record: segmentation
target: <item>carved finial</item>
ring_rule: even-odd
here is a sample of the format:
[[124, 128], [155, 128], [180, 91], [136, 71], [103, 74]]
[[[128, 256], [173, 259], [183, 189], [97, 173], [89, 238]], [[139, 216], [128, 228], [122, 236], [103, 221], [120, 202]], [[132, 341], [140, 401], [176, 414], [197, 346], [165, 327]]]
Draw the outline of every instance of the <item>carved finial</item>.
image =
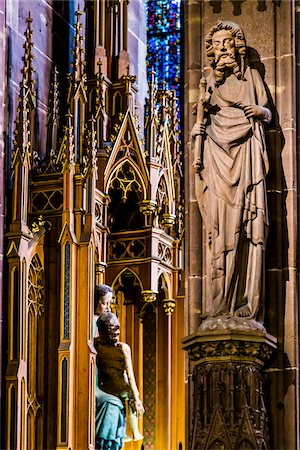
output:
[[96, 121], [93, 115], [92, 115], [87, 124], [85, 128], [85, 152], [83, 160], [84, 162], [84, 173], [86, 173], [90, 170], [96, 169], [97, 165], [97, 144], [95, 126]]
[[63, 165], [66, 163], [73, 164], [75, 159], [74, 148], [74, 138], [72, 118], [73, 118], [69, 107], [66, 116], [65, 114], [66, 120], [66, 124], [64, 127], [64, 133], [57, 161], [58, 164], [62, 163]]
[[36, 105], [36, 93], [34, 89], [34, 84], [33, 75], [34, 71], [32, 63], [33, 59], [32, 49], [33, 45], [32, 40], [32, 31], [31, 27], [32, 19], [30, 16], [26, 19], [27, 27], [25, 33], [24, 55], [23, 57], [24, 65], [22, 71], [23, 76], [20, 85], [20, 93], [18, 101], [18, 115], [15, 121], [14, 139], [13, 143], [14, 143], [12, 167], [13, 174], [17, 155], [21, 158], [22, 162], [26, 157], [29, 166], [31, 166], [31, 158], [32, 154], [31, 149], [33, 138], [31, 135], [31, 129], [35, 128], [30, 126], [33, 119], [31, 114]]
[[154, 115], [155, 114], [156, 100], [157, 86], [155, 82], [155, 77], [156, 73], [154, 67], [155, 66], [152, 66], [150, 83], [149, 86], [149, 107], [150, 105], [149, 112], [149, 113], [151, 119]]
[[59, 73], [56, 66], [54, 66], [50, 90], [49, 106], [48, 111], [48, 146], [47, 150], [51, 152], [56, 150], [57, 142], [57, 132], [59, 125], [59, 82], [58, 77]]
[[29, 12], [28, 18], [26, 19], [27, 27], [25, 33], [24, 32], [25, 38], [25, 42], [24, 46], [23, 46], [25, 50], [23, 58], [24, 65], [22, 71], [23, 77], [22, 82], [22, 86], [26, 88], [26, 87], [30, 89], [35, 96], [34, 87], [35, 83], [33, 79], [34, 68], [33, 67], [33, 59], [34, 59], [32, 51], [33, 44], [32, 39], [33, 32], [31, 27], [32, 19]]
[[74, 46], [73, 55], [74, 53], [74, 59], [72, 64], [73, 70], [73, 77], [74, 81], [85, 81], [85, 62], [83, 58], [85, 51], [83, 47], [83, 40], [82, 31], [83, 25], [80, 21], [81, 14], [83, 14], [78, 5], [78, 9], [75, 13], [76, 19], [75, 27]]
[[165, 121], [167, 116], [167, 113], [169, 112], [168, 101], [169, 97], [170, 99], [170, 93], [166, 88], [166, 81], [163, 81], [162, 84], [162, 89], [158, 91], [158, 96], [160, 104], [160, 109], [161, 123], [162, 125]]
[[134, 108], [133, 91], [132, 86], [136, 80], [136, 76], [134, 75], [130, 75], [130, 65], [128, 65], [127, 68], [127, 74], [122, 76], [122, 78], [121, 78], [125, 85], [125, 91], [126, 105], [133, 113]]
[[102, 62], [100, 58], [99, 59], [97, 63], [98, 69], [98, 71], [96, 75], [96, 105], [97, 109], [99, 107], [102, 109], [104, 107], [103, 88], [103, 84], [104, 76], [102, 73]]

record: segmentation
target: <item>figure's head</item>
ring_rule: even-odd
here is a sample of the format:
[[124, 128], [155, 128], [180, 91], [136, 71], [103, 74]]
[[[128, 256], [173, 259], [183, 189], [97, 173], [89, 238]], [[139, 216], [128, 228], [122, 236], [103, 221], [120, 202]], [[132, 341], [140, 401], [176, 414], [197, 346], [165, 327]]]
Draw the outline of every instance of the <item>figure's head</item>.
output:
[[211, 66], [214, 70], [217, 84], [221, 84], [225, 76], [225, 71], [230, 71], [234, 73], [237, 78], [242, 79], [244, 75], [244, 60], [246, 52], [246, 46], [244, 34], [241, 28], [233, 22], [225, 21], [218, 21], [216, 25], [211, 28], [210, 31], [206, 37], [206, 50], [209, 62]]
[[99, 339], [102, 344], [110, 345], [114, 345], [118, 342], [119, 338], [120, 330], [120, 324], [118, 319], [116, 315], [112, 313], [108, 312], [99, 316], [97, 323], [98, 330], [99, 334]]
[[110, 312], [111, 310], [110, 306], [112, 301], [113, 289], [109, 286], [105, 284], [95, 285], [94, 302], [94, 311], [95, 315], [100, 315], [104, 313]]

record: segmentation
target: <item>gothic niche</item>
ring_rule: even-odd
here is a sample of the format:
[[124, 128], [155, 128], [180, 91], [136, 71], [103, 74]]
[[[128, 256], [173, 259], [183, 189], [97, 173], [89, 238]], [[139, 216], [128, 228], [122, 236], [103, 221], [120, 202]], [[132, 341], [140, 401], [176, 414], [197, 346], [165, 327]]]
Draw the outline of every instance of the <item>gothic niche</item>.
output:
[[117, 304], [122, 305], [134, 305], [139, 306], [141, 299], [141, 287], [139, 282], [137, 278], [133, 272], [129, 269], [125, 269], [119, 277], [116, 284], [114, 282], [114, 289], [117, 301]]
[[110, 231], [114, 232], [130, 230], [135, 230], [143, 228], [145, 221], [144, 216], [139, 209], [139, 202], [143, 200], [143, 193], [141, 184], [136, 172], [132, 165], [126, 160], [122, 165], [117, 168], [110, 183], [110, 186], [108, 192], [110, 199], [109, 209], [108, 224]]

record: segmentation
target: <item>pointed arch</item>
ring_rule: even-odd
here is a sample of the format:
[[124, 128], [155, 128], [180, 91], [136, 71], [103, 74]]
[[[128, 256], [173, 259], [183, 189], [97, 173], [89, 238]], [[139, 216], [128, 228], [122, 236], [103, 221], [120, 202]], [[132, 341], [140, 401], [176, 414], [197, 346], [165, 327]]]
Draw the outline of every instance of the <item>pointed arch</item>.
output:
[[[122, 158], [114, 168], [110, 174], [106, 184], [105, 193], [107, 194], [114, 180], [116, 179], [120, 180], [121, 188], [124, 192], [124, 196], [126, 199], [127, 192], [131, 190], [135, 185], [142, 194], [143, 200], [146, 199], [147, 193], [147, 187], [144, 180], [139, 171], [139, 169], [135, 162], [126, 158]], [[132, 175], [131, 179], [126, 177], [130, 177], [130, 173]]]
[[122, 122], [116, 125], [115, 130], [118, 130], [111, 153], [104, 172], [104, 192], [107, 192], [110, 178], [112, 173], [117, 165], [123, 160], [131, 161], [134, 165], [135, 169], [140, 175], [143, 181], [144, 186], [148, 187], [149, 181], [149, 174], [144, 153], [140, 140], [138, 131], [131, 111], [128, 109], [122, 119]]
[[123, 310], [123, 306], [133, 305], [139, 309], [140, 304], [141, 300], [141, 293], [143, 289], [143, 285], [142, 281], [135, 271], [128, 267], [124, 267], [118, 274], [114, 279], [112, 286], [115, 292], [115, 307], [116, 311], [121, 318]]
[[171, 298], [171, 287], [170, 278], [166, 272], [161, 269], [160, 269], [158, 273], [158, 283], [159, 291], [163, 292], [165, 300], [166, 299]]
[[137, 273], [132, 269], [129, 267], [125, 267], [116, 275], [112, 283], [112, 287], [114, 287], [118, 278], [124, 273], [128, 271], [129, 272], [137, 279], [139, 284], [141, 288], [142, 291], [143, 289], [143, 283], [141, 279]]
[[110, 200], [108, 211], [108, 225], [112, 233], [124, 230], [133, 230], [143, 228], [145, 221], [145, 217], [141, 211], [139, 205], [146, 197], [146, 187], [143, 180], [132, 161], [128, 160], [124, 160], [120, 162], [112, 173], [110, 178], [107, 190]]

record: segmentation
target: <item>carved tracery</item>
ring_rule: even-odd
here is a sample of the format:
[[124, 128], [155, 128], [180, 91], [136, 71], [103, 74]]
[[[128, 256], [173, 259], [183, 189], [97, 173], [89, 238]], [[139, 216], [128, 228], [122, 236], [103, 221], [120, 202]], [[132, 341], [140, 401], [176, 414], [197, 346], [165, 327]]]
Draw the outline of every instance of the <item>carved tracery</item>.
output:
[[139, 209], [139, 203], [143, 198], [143, 189], [140, 177], [130, 162], [126, 161], [116, 169], [113, 175], [108, 192], [111, 200], [109, 207], [109, 226], [112, 232], [129, 229], [138, 229], [143, 227], [144, 221], [143, 215]]
[[44, 388], [43, 383], [43, 367], [42, 360], [44, 356], [44, 270], [41, 262], [37, 254], [32, 259], [29, 267], [28, 282], [28, 345], [27, 349], [28, 359], [28, 374], [27, 385], [28, 393], [27, 398], [28, 420], [28, 425], [27, 448], [30, 450], [37, 448], [43, 448], [43, 392]]

